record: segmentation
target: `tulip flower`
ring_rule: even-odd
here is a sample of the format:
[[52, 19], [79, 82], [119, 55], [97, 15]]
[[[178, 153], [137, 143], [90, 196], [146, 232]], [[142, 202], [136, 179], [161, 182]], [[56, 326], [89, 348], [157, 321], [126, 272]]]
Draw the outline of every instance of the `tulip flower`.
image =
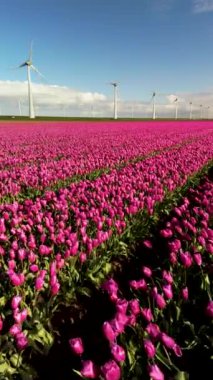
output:
[[118, 344], [114, 343], [113, 345], [112, 343], [111, 349], [111, 353], [113, 357], [117, 362], [121, 362], [125, 361], [126, 356], [125, 351], [123, 348], [124, 347], [119, 346]]
[[83, 343], [81, 338], [72, 338], [70, 339], [69, 340], [69, 344], [72, 351], [77, 355], [81, 355], [84, 351]]
[[206, 315], [211, 318], [213, 318], [213, 301], [209, 301], [208, 305], [207, 303], [206, 311]]
[[151, 359], [155, 356], [156, 350], [155, 346], [154, 345], [151, 341], [152, 340], [145, 339], [144, 342], [144, 348], [148, 358]]
[[115, 340], [116, 335], [115, 332], [112, 327], [110, 323], [108, 322], [104, 322], [102, 328], [105, 338], [111, 342]]
[[149, 375], [152, 380], [164, 380], [164, 375], [162, 371], [160, 369], [156, 364], [152, 364], [154, 365], [150, 365], [148, 368]]
[[82, 361], [82, 368], [80, 372], [81, 372], [81, 375], [87, 378], [95, 379], [97, 376], [97, 370], [94, 364], [91, 360], [84, 360], [86, 361]]
[[114, 360], [109, 360], [111, 361], [106, 362], [101, 368], [102, 373], [104, 377], [104, 380], [120, 380], [121, 378], [121, 372], [120, 368]]

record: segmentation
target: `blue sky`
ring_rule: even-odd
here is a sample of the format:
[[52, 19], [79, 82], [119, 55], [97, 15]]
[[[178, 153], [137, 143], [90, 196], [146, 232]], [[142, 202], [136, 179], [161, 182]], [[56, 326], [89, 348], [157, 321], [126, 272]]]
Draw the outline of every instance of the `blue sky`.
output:
[[[0, 23], [1, 27], [0, 40], [1, 51], [0, 68], [0, 81], [26, 81], [26, 70], [11, 70], [10, 68], [21, 63], [27, 58], [30, 42], [34, 41], [33, 53], [35, 66], [46, 76], [46, 84], [52, 85], [65, 86], [81, 92], [96, 92], [110, 96], [112, 89], [106, 83], [115, 79], [120, 82], [120, 96], [124, 101], [131, 100], [148, 100], [153, 90], [166, 94], [198, 93], [211, 91], [213, 87], [213, 0], [0, 0]], [[33, 80], [38, 83], [39, 79], [34, 75]]]

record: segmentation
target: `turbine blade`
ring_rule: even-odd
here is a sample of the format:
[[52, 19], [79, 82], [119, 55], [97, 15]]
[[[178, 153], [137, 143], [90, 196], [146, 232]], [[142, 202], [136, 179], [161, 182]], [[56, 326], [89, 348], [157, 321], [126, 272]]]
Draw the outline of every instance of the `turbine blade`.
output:
[[28, 65], [27, 64], [27, 63], [25, 62], [23, 63], [16, 68], [20, 68]]
[[33, 40], [31, 40], [30, 48], [29, 57], [29, 61], [33, 62], [32, 61], [32, 57], [33, 45]]
[[39, 70], [33, 65], [30, 66], [32, 69], [33, 70], [40, 76], [44, 78], [45, 78], [43, 74], [39, 72]]

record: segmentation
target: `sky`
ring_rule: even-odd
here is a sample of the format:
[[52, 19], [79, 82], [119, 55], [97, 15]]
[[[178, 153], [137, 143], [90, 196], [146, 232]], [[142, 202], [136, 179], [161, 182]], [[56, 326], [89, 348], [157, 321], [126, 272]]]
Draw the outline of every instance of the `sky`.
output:
[[43, 78], [32, 72], [33, 94], [36, 114], [74, 116], [111, 116], [113, 108], [113, 89], [109, 83], [114, 80], [119, 82], [118, 111], [120, 116], [150, 116], [152, 112], [151, 96], [155, 90], [158, 115], [174, 116], [174, 99], [178, 97], [179, 115], [189, 115], [189, 102], [193, 102], [193, 112], [197, 117], [203, 112], [206, 116], [213, 115], [213, 0], [0, 0], [0, 45], [1, 49], [0, 60], [0, 114], [26, 114], [28, 110], [27, 87], [27, 74], [25, 68], [14, 69], [28, 58], [31, 41], [33, 41], [33, 63], [44, 76]]

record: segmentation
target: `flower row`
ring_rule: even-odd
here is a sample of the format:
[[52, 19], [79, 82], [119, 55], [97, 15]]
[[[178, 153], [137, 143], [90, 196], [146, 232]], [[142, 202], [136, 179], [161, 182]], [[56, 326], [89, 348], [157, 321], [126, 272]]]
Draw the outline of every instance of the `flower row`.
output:
[[[116, 126], [98, 124], [68, 125], [48, 129], [48, 126], [20, 126], [20, 134], [17, 133], [17, 129], [11, 129], [9, 134], [7, 125], [7, 134], [1, 143], [2, 149], [0, 163], [0, 197], [17, 194], [24, 191], [29, 188], [41, 189], [72, 177], [75, 175], [83, 175], [102, 168], [112, 167], [116, 164], [149, 154], [151, 152], [164, 149], [191, 139], [203, 139], [203, 145], [208, 137], [212, 132], [211, 128], [204, 131], [198, 124], [189, 129], [189, 125], [185, 123], [177, 129], [173, 124], [164, 126], [160, 121], [157, 129], [147, 129], [147, 126], [140, 123], [133, 124], [116, 124]], [[13, 134], [15, 130], [17, 134]]]
[[[136, 259], [135, 276], [128, 278], [127, 273], [121, 281], [110, 278], [102, 286], [103, 291], [107, 293], [110, 301], [114, 307], [114, 316], [109, 320], [105, 320], [102, 324], [102, 335], [108, 343], [108, 357], [103, 358], [101, 363], [94, 358], [91, 359], [88, 343], [84, 344], [84, 336], [73, 336], [68, 342], [72, 353], [81, 358], [81, 365], [80, 374], [86, 378], [103, 378], [107, 380], [116, 380], [128, 378], [133, 375], [133, 369], [129, 360], [132, 356], [140, 362], [140, 378], [147, 375], [153, 380], [163, 380], [178, 371], [177, 363], [186, 363], [184, 356], [193, 345], [191, 340], [195, 340], [197, 345], [201, 344], [202, 337], [197, 335], [201, 330], [205, 331], [205, 348], [208, 344], [208, 327], [210, 333], [210, 322], [213, 317], [213, 302], [210, 291], [210, 286], [204, 287], [207, 278], [210, 274], [213, 256], [213, 231], [210, 227], [213, 210], [212, 206], [213, 192], [213, 183], [207, 179], [195, 189], [191, 189], [178, 207], [175, 207], [156, 235], [145, 241], [139, 263]], [[201, 314], [201, 321], [194, 323], [186, 319], [185, 305], [192, 309], [192, 321], [197, 309]], [[182, 334], [183, 326], [194, 326], [198, 325], [197, 331], [194, 336]], [[96, 342], [100, 341], [94, 331], [94, 352], [100, 350]], [[159, 246], [164, 247], [164, 252], [159, 252]], [[195, 289], [195, 283], [199, 283], [199, 287]], [[185, 365], [186, 372], [191, 370]], [[209, 344], [208, 348], [210, 353], [211, 349]], [[201, 373], [206, 373], [204, 368]]]

